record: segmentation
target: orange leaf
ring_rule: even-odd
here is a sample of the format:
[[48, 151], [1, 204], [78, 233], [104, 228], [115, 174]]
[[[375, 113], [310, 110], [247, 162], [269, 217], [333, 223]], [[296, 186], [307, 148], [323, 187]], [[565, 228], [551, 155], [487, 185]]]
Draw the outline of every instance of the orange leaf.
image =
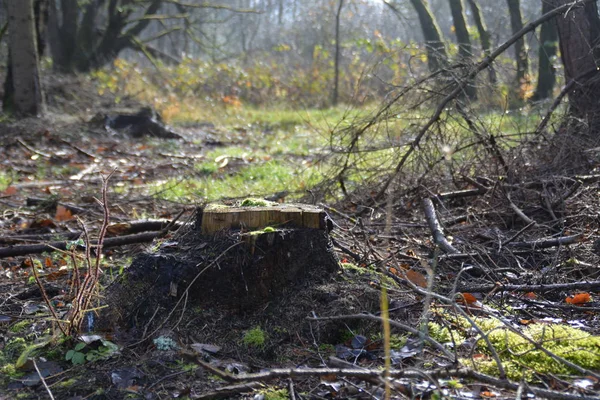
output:
[[527, 299], [534, 300], [538, 297], [537, 296], [534, 292], [526, 292], [523, 297]]
[[58, 221], [67, 221], [73, 219], [73, 215], [72, 215], [71, 211], [64, 207], [65, 206], [58, 205], [56, 211], [55, 220]]
[[496, 397], [496, 394], [492, 393], [494, 392], [487, 391], [483, 391], [478, 394], [482, 397], [486, 397], [489, 398]]
[[64, 276], [68, 274], [68, 272], [66, 269], [62, 269], [48, 274], [44, 278], [49, 281], [54, 281], [58, 279], [60, 277]]
[[17, 188], [13, 186], [9, 186], [3, 191], [4, 195], [8, 196], [12, 196], [16, 194], [18, 192]]
[[409, 270], [405, 272], [405, 273], [408, 280], [417, 286], [424, 288], [428, 287], [427, 286], [427, 281], [426, 277], [422, 274], [412, 269]]
[[45, 267], [48, 268], [52, 267], [53, 265], [52, 259], [50, 257], [46, 257], [44, 260]]
[[469, 293], [463, 293], [459, 295], [460, 297], [458, 300], [459, 302], [464, 303], [470, 305], [475, 303], [478, 301], [476, 297], [473, 295]]
[[591, 296], [589, 293], [585, 292], [584, 293], [580, 293], [568, 296], [565, 300], [568, 304], [577, 305], [581, 305], [591, 301]]

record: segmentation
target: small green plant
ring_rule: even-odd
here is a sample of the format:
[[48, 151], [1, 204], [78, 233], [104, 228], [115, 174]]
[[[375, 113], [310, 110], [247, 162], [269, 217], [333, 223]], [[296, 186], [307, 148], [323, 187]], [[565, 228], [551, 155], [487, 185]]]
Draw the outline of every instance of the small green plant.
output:
[[78, 343], [77, 343], [73, 349], [71, 349], [66, 353], [65, 358], [67, 361], [71, 361], [73, 365], [77, 365], [84, 364], [86, 356], [84, 355], [86, 354], [81, 351], [86, 347], [86, 344], [82, 342]]
[[175, 341], [169, 337], [165, 336], [161, 336], [152, 340], [158, 350], [164, 351], [175, 350], [179, 348], [179, 347]]
[[260, 326], [251, 329], [245, 332], [242, 340], [243, 344], [249, 347], [261, 348], [265, 346], [267, 336]]
[[82, 342], [77, 343], [73, 349], [71, 349], [66, 353], [65, 358], [67, 361], [71, 361], [73, 365], [78, 365], [83, 364], [87, 361], [92, 362], [99, 360], [106, 359], [118, 353], [119, 351], [119, 347], [110, 341], [103, 339], [100, 340], [101, 345], [94, 349], [90, 348], [86, 343]]

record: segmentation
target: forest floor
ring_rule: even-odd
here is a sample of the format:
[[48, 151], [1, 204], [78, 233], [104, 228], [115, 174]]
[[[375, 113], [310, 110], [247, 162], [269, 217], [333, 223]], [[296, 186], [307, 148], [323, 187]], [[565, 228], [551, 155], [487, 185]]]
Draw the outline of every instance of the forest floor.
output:
[[[0, 399], [54, 398], [58, 399], [341, 398], [385, 398], [381, 375], [386, 352], [390, 352], [392, 398], [513, 398], [517, 395], [544, 398], [594, 398], [600, 386], [600, 249], [598, 187], [600, 176], [593, 168], [587, 174], [548, 176], [505, 186], [496, 180], [474, 179], [466, 186], [435, 194], [422, 190], [368, 209], [368, 192], [318, 204], [326, 209], [335, 226], [331, 234], [340, 265], [332, 276], [301, 285], [257, 308], [244, 310], [188, 305], [186, 313], [165, 323], [152, 337], [114, 327], [101, 332], [85, 331], [75, 340], [62, 339], [57, 324], [73, 307], [74, 264], [84, 275], [89, 267], [69, 250], [54, 251], [66, 243], [78, 244], [84, 227], [95, 239], [104, 220], [102, 177], [112, 174], [106, 195], [110, 217], [99, 292], [94, 304], [103, 305], [103, 290], [123, 274], [139, 254], [178, 246], [184, 227], [194, 221], [198, 204], [218, 200], [231, 204], [247, 197], [270, 197], [277, 201], [319, 202], [323, 199], [308, 190], [326, 176], [327, 130], [340, 114], [319, 112], [324, 129], [317, 129], [308, 112], [220, 126], [220, 119], [177, 123], [173, 128], [182, 138], [133, 137], [125, 132], [106, 130], [93, 116], [140, 108], [136, 101], [124, 101], [116, 107], [111, 96], [99, 96], [91, 82], [81, 79], [55, 81], [49, 91], [49, 117], [0, 124]], [[382, 322], [387, 312], [391, 318], [391, 333]], [[93, 329], [92, 312], [83, 326]]]

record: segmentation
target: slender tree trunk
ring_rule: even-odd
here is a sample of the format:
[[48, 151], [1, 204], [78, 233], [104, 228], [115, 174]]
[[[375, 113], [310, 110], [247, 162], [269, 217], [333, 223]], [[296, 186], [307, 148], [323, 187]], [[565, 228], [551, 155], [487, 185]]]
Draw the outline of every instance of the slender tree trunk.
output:
[[[564, 16], [556, 19], [558, 31], [560, 50], [565, 72], [565, 79], [567, 84], [575, 79], [575, 85], [569, 94], [570, 112], [573, 116], [583, 121], [587, 130], [594, 135], [600, 134], [600, 87], [600, 74], [597, 67], [600, 56], [600, 20], [598, 12], [597, 2], [587, 2], [584, 7], [573, 8]], [[568, 4], [569, 0], [552, 0], [552, 7]]]
[[278, 0], [278, 25], [281, 26], [283, 25], [283, 21], [284, 5], [284, 0]]
[[417, 13], [425, 41], [428, 61], [428, 67], [430, 72], [434, 72], [444, 67], [447, 61], [447, 54], [444, 43], [443, 43], [441, 34], [434, 17], [430, 10], [425, 0], [409, 0]]
[[32, 0], [13, 0], [8, 2], [9, 38], [9, 57], [12, 69], [12, 84], [14, 91], [12, 99], [4, 103], [4, 107], [10, 107], [18, 116], [36, 116], [44, 113], [44, 104], [39, 72], [39, 64], [35, 25], [34, 9]]
[[[531, 99], [532, 101], [536, 101], [544, 99], [550, 98], [556, 83], [556, 72], [552, 62], [557, 53], [558, 33], [556, 25], [556, 21], [549, 21], [541, 25], [540, 32], [540, 39], [538, 71], [538, 79], [536, 89]], [[553, 9], [552, 1], [548, 0], [542, 0], [542, 15]]]
[[[454, 25], [454, 29], [456, 36], [459, 49], [459, 56], [460, 60], [468, 63], [472, 56], [473, 56], [471, 40], [470, 39], [463, 8], [462, 0], [449, 0], [450, 7]], [[472, 99], [476, 99], [476, 89], [473, 84], [469, 84], [465, 89], [465, 92], [468, 98]]]
[[[515, 53], [517, 70], [516, 73], [516, 87], [519, 99], [521, 100], [525, 98], [526, 94], [530, 87], [530, 79], [528, 57], [525, 40], [522, 36], [515, 44]], [[520, 7], [520, 0], [507, 0], [511, 24], [511, 27], [513, 34], [517, 32], [523, 28], [523, 22]]]
[[[476, 1], [477, 0], [467, 0], [469, 4], [473, 17], [475, 23], [477, 28], [482, 49], [485, 56], [489, 55], [491, 51], [491, 37], [488, 31], [480, 8]], [[489, 80], [492, 85], [496, 85], [497, 81], [497, 78], [495, 70], [492, 66], [488, 67], [489, 75]]]
[[336, 23], [335, 28], [335, 48], [334, 71], [334, 84], [332, 96], [332, 105], [337, 105], [339, 97], [339, 75], [340, 53], [340, 23], [341, 11], [343, 6], [344, 0], [339, 0], [338, 6], [335, 18]]

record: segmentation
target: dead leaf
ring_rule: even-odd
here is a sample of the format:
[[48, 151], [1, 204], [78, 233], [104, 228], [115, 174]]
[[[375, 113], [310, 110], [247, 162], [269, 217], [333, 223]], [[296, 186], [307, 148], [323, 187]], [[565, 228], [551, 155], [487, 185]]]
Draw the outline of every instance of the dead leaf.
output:
[[537, 295], [533, 292], [526, 292], [523, 297], [527, 299], [533, 300], [537, 299]]
[[412, 269], [409, 270], [405, 272], [405, 273], [407, 280], [408, 280], [417, 286], [424, 288], [427, 288], [428, 282], [427, 284], [427, 279], [424, 275], [419, 272]]
[[67, 221], [73, 219], [73, 216], [70, 210], [69, 211], [66, 207], [59, 205], [58, 205], [56, 209], [56, 211], [55, 220], [60, 222], [61, 221]]
[[8, 186], [3, 192], [3, 194], [7, 196], [11, 196], [15, 195], [18, 191], [16, 187], [12, 186]]
[[469, 293], [462, 293], [459, 295], [458, 302], [470, 305], [477, 303], [477, 298], [473, 295]]
[[581, 305], [587, 303], [591, 301], [591, 296], [589, 293], [585, 292], [584, 293], [580, 293], [572, 295], [569, 296], [565, 299], [566, 303], [574, 305]]

